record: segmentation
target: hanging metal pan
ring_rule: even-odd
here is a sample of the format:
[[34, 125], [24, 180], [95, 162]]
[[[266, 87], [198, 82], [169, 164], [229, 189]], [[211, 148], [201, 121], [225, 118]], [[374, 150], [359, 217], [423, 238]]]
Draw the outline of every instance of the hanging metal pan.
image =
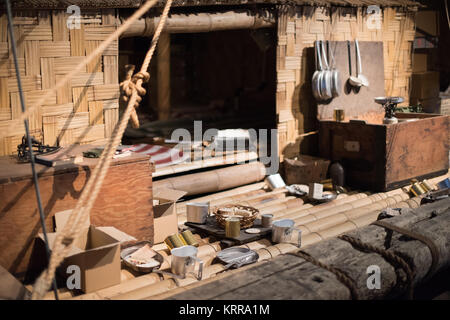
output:
[[322, 71], [322, 66], [318, 41], [316, 41], [315, 46], [315, 60], [316, 70], [313, 75], [312, 80], [312, 89], [313, 95], [317, 101], [318, 101], [322, 100], [320, 90], [320, 78]]
[[320, 89], [322, 100], [328, 100], [332, 98], [333, 97], [332, 92], [331, 86], [332, 84], [331, 77], [332, 79], [332, 73], [329, 69], [329, 67], [323, 42], [324, 41], [320, 41], [321, 52], [322, 54], [324, 71], [322, 71], [322, 75], [320, 83]]
[[342, 88], [341, 78], [340, 71], [336, 69], [336, 66], [333, 51], [331, 47], [330, 49], [329, 41], [327, 41], [327, 47], [330, 54], [331, 61], [332, 67], [332, 71], [331, 69], [332, 75], [331, 79], [332, 85], [332, 96], [335, 97], [339, 96]]

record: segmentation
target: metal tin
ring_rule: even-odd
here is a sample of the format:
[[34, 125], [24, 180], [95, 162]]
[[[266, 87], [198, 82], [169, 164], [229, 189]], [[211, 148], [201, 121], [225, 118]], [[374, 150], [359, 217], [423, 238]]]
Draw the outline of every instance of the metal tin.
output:
[[197, 246], [198, 246], [198, 243], [195, 239], [191, 231], [190, 230], [186, 230], [181, 233], [181, 234], [184, 239], [188, 245]]
[[201, 202], [197, 202], [195, 203], [187, 203], [186, 206], [187, 221], [189, 222], [201, 224], [205, 224], [208, 216], [209, 214], [210, 204], [209, 202], [199, 203]]
[[334, 109], [334, 115], [333, 113], [334, 119], [334, 121], [339, 122], [343, 122], [345, 118], [345, 111], [342, 109]]
[[273, 218], [273, 214], [264, 214], [262, 215], [261, 216], [261, 222], [263, 227], [266, 228], [270, 227], [272, 226]]
[[235, 238], [239, 236], [240, 234], [240, 220], [241, 219], [232, 217], [226, 219], [225, 227], [225, 231], [226, 237], [233, 238]]

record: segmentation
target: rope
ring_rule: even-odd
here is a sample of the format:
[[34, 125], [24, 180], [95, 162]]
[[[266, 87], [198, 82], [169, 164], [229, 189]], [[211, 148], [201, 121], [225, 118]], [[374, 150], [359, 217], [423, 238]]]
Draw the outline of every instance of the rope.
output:
[[436, 245], [430, 238], [422, 234], [396, 226], [385, 221], [377, 221], [372, 224], [400, 233], [406, 236], [416, 240], [420, 241], [425, 244], [429, 248], [432, 258], [432, 262], [430, 267], [424, 279], [425, 282], [436, 270], [440, 259], [438, 247]]
[[351, 296], [353, 300], [358, 300], [359, 298], [355, 281], [344, 272], [337, 268], [323, 263], [306, 253], [301, 251], [296, 252], [291, 252], [287, 254], [299, 257], [313, 264], [330, 272], [334, 274], [339, 281], [349, 289]]
[[[144, 79], [150, 78], [147, 71], [159, 37], [167, 18], [173, 0], [168, 0], [165, 7], [152, 41], [151, 46], [145, 58], [140, 71], [135, 77], [131, 77], [135, 81], [129, 81], [128, 86], [123, 86], [128, 90], [128, 104], [123, 115], [121, 120], [116, 127], [112, 136], [105, 148], [93, 173], [86, 185], [75, 208], [69, 218], [63, 230], [57, 235], [48, 267], [39, 277], [36, 282], [33, 289], [32, 299], [39, 299], [43, 297], [48, 289], [53, 278], [57, 267], [58, 267], [70, 250], [73, 242], [79, 235], [83, 228], [83, 222], [87, 217], [96, 199], [101, 187], [112, 159], [113, 154], [120, 142], [129, 120], [138, 100], [140, 87]], [[149, 1], [138, 11], [142, 15], [157, 1]], [[137, 12], [132, 17], [138, 17]], [[129, 25], [128, 20], [124, 25]], [[141, 10], [145, 7], [145, 11]]]
[[413, 289], [412, 282], [414, 278], [414, 274], [409, 265], [405, 260], [398, 255], [390, 251], [365, 243], [360, 240], [347, 235], [342, 235], [337, 238], [348, 242], [354, 246], [360, 249], [377, 253], [380, 255], [393, 266], [402, 268], [405, 272], [407, 277], [404, 283], [408, 293], [408, 298], [411, 299], [413, 298]]

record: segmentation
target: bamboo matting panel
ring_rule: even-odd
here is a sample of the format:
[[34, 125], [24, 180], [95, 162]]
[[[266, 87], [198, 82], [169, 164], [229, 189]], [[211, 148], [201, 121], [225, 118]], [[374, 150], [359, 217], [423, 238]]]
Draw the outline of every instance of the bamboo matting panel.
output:
[[369, 41], [381, 41], [383, 45], [384, 71], [384, 84], [385, 94], [405, 97], [405, 104], [408, 104], [410, 80], [412, 72], [411, 50], [414, 39], [414, 13], [400, 8], [384, 7], [379, 21], [379, 28], [374, 27], [378, 21], [369, 21], [365, 8], [347, 7], [337, 7], [325, 8], [305, 6], [301, 6], [287, 10], [279, 10], [277, 29], [277, 88], [276, 95], [278, 139], [279, 154], [281, 162], [284, 157], [294, 157], [300, 153], [308, 152], [314, 141], [314, 137], [299, 137], [300, 134], [317, 130], [317, 123], [318, 107], [311, 90], [311, 79], [315, 69], [314, 54], [307, 54], [313, 50], [315, 41], [319, 40], [342, 41], [353, 41], [356, 37], [362, 46]]
[[[31, 10], [14, 12], [14, 31], [17, 45], [19, 68], [26, 102], [26, 106], [30, 106], [57, 83], [100, 44], [105, 38], [118, 27], [117, 9], [103, 9], [93, 11], [83, 10], [79, 29], [70, 30], [67, 26], [67, 21], [70, 15], [63, 10]], [[119, 96], [118, 73], [118, 41], [114, 41], [102, 54], [90, 63], [64, 86], [46, 100], [30, 118], [30, 128], [34, 136], [46, 144], [54, 145], [58, 142], [62, 145], [77, 143], [84, 144], [102, 141], [110, 136], [118, 120]], [[16, 74], [8, 33], [6, 14], [2, 13], [0, 17], [0, 156], [16, 153], [24, 133], [24, 125], [17, 120], [20, 116], [21, 110]], [[13, 124], [14, 128], [9, 127]]]

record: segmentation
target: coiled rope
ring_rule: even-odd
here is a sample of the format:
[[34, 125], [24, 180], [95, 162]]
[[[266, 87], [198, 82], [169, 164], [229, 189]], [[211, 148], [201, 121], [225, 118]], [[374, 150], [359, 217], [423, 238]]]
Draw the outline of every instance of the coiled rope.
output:
[[[129, 120], [135, 108], [139, 103], [138, 97], [140, 93], [145, 93], [145, 89], [142, 88], [142, 84], [150, 78], [148, 71], [149, 66], [159, 38], [168, 16], [172, 2], [172, 0], [168, 0], [165, 6], [159, 23], [152, 40], [150, 48], [147, 53], [139, 73], [133, 76], [128, 77], [125, 81], [121, 83], [121, 88], [126, 97], [127, 106], [120, 121], [116, 126], [112, 136], [108, 142], [95, 168], [91, 177], [84, 188], [79, 200], [62, 231], [57, 235], [48, 267], [43, 272], [36, 281], [33, 288], [32, 299], [41, 299], [49, 289], [56, 270], [70, 250], [74, 241], [79, 237], [83, 227], [83, 223], [88, 215], [97, 197], [111, 162], [113, 154], [120, 142]], [[132, 22], [137, 19], [150, 9], [157, 1], [155, 0], [149, 0], [141, 8], [94, 51], [94, 55], [89, 57], [62, 80], [59, 85], [65, 80], [69, 80], [74, 74], [103, 50], [116, 38], [129, 27]], [[45, 96], [35, 104], [38, 106], [45, 100]], [[28, 113], [22, 115], [25, 119]], [[32, 112], [30, 107], [28, 114]]]

